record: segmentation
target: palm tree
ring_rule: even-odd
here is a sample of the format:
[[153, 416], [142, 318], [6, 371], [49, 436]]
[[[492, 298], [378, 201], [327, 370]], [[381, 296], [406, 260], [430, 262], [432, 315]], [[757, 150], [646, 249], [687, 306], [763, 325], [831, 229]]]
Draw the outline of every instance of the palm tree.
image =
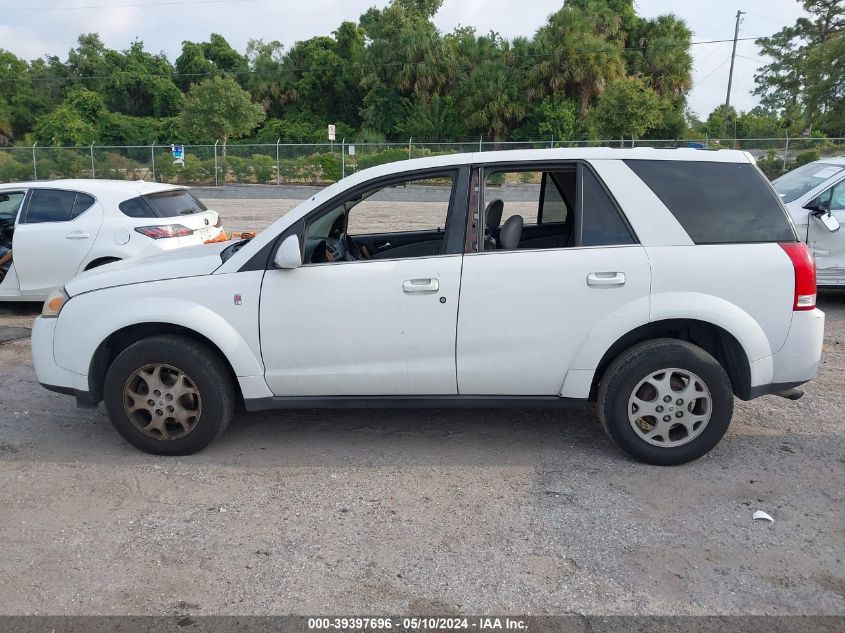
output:
[[604, 5], [591, 3], [589, 11], [581, 8], [567, 5], [549, 18], [549, 23], [538, 30], [534, 42], [536, 62], [530, 72], [533, 87], [531, 96], [538, 100], [547, 95], [564, 94], [578, 99], [582, 116], [586, 115], [593, 99], [601, 94], [609, 82], [624, 75], [625, 68], [621, 53], [623, 46], [620, 18]]
[[527, 105], [520, 91], [518, 72], [502, 63], [493, 61], [485, 61], [471, 74], [461, 88], [460, 106], [466, 120], [467, 125], [499, 141], [525, 117], [527, 110]]

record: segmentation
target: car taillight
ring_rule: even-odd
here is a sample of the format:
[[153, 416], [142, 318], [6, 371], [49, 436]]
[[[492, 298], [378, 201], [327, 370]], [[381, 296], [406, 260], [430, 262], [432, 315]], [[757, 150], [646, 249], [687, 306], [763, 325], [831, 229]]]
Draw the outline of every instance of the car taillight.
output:
[[173, 224], [171, 225], [145, 226], [139, 227], [135, 227], [134, 231], [153, 239], [158, 239], [189, 236], [193, 234], [193, 230], [179, 224]]
[[786, 252], [793, 264], [795, 279], [794, 301], [793, 310], [798, 311], [813, 310], [816, 306], [816, 268], [813, 256], [807, 245], [802, 242], [780, 243], [781, 248]]

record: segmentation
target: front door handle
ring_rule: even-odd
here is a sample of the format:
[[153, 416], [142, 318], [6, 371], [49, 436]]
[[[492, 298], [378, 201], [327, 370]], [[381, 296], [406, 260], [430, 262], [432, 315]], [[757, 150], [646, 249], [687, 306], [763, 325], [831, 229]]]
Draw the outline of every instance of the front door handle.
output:
[[70, 233], [65, 236], [66, 239], [71, 239], [75, 240], [82, 239], [86, 239], [90, 238], [90, 234], [80, 231], [76, 231]]
[[406, 293], [431, 293], [439, 291], [439, 282], [437, 279], [429, 278], [417, 279], [407, 280], [403, 282], [403, 291]]
[[597, 272], [595, 273], [590, 273], [587, 277], [587, 284], [592, 287], [611, 286], [621, 286], [625, 284], [626, 280], [625, 274], [621, 272]]

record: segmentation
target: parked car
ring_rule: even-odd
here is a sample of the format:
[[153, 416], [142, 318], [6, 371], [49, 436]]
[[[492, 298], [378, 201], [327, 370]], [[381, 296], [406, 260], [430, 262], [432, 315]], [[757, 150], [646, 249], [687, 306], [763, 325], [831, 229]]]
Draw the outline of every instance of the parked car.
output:
[[845, 231], [839, 231], [840, 224], [845, 223], [845, 157], [835, 157], [821, 160], [800, 167], [776, 179], [773, 184], [786, 206], [796, 225], [798, 236], [809, 245], [816, 258], [818, 286], [845, 286]]
[[12, 265], [0, 283], [0, 300], [43, 301], [54, 288], [61, 286], [79, 273], [111, 262], [186, 246], [200, 244], [221, 234], [222, 230], [218, 214], [208, 209], [184, 187], [139, 181], [87, 180], [58, 180], [54, 181], [0, 184], [0, 244], [13, 251]]
[[249, 410], [333, 407], [579, 406], [594, 400], [604, 428], [617, 445], [638, 460], [665, 465], [684, 463], [707, 453], [724, 435], [732, 417], [734, 395], [745, 400], [768, 394], [799, 397], [796, 387], [814, 377], [820, 360], [825, 315], [816, 308], [814, 265], [777, 195], [747, 153], [720, 151], [592, 148], [497, 152], [434, 157], [379, 166], [346, 178], [305, 201], [252, 240], [181, 250], [86, 272], [51, 294], [33, 328], [32, 349], [38, 380], [50, 390], [73, 395], [82, 406], [103, 402], [115, 427], [133, 445], [152, 454], [182, 455], [203, 449], [227, 427], [238, 400]]

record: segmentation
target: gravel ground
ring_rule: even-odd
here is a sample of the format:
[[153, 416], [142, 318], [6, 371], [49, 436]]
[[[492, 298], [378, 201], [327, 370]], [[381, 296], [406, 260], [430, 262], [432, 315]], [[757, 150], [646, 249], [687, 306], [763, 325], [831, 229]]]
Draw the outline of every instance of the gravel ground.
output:
[[[227, 434], [203, 453], [187, 458], [157, 458], [135, 451], [114, 432], [102, 411], [77, 410], [69, 398], [48, 392], [36, 385], [27, 339], [0, 345], [4, 389], [0, 393], [0, 613], [5, 614], [385, 614], [389, 613], [674, 614], [845, 614], [845, 516], [841, 499], [845, 485], [845, 294], [824, 298], [828, 319], [822, 371], [798, 403], [770, 397], [739, 404], [729, 434], [710, 455], [692, 464], [668, 470], [629, 462], [605, 438], [592, 414], [533, 411], [375, 411], [238, 414]], [[0, 306], [1, 326], [27, 326], [35, 313], [31, 307]], [[751, 513], [760, 507], [774, 516], [774, 524], [751, 521]]]
[[[820, 302], [828, 317], [821, 373], [798, 403], [772, 397], [738, 405], [730, 432], [716, 449], [696, 463], [669, 469], [636, 464], [623, 457], [603, 434], [592, 412], [510, 411], [353, 411], [238, 414], [227, 434], [201, 454], [186, 458], [157, 458], [135, 451], [113, 431], [103, 411], [76, 410], [70, 398], [45, 391], [36, 384], [28, 339], [0, 344], [0, 543], [0, 614], [433, 614], [464, 613], [563, 614], [845, 614], [845, 413], [845, 293], [830, 293]], [[220, 210], [228, 229], [261, 229], [309, 194], [303, 187], [282, 196], [232, 200], [199, 193], [209, 206]], [[38, 308], [0, 303], [0, 326], [28, 327]], [[772, 514], [775, 523], [753, 522], [750, 515], [759, 508]], [[424, 221], [428, 207], [411, 206], [403, 210]]]

